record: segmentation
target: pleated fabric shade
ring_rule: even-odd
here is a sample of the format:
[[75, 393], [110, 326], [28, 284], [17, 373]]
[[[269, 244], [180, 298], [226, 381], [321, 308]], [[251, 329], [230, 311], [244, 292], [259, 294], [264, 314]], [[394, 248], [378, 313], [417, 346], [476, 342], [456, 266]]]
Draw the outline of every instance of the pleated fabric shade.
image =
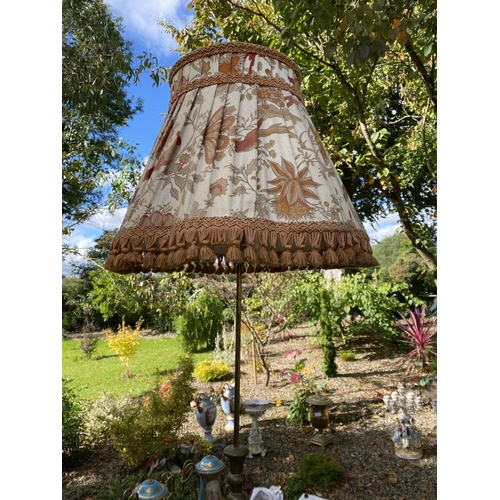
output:
[[121, 227], [113, 241], [105, 268], [119, 273], [188, 271], [208, 273], [235, 272], [236, 264], [243, 264], [246, 272], [317, 268], [369, 267], [377, 265], [366, 233], [332, 162], [307, 112], [300, 88], [300, 70], [294, 62], [277, 51], [256, 44], [229, 42], [198, 49], [180, 59], [170, 71], [171, 95], [169, 109]]

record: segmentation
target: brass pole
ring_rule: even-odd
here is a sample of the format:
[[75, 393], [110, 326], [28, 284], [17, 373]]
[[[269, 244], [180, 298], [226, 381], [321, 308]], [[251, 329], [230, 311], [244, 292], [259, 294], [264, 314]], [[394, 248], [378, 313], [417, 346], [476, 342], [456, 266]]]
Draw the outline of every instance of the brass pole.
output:
[[240, 393], [240, 361], [241, 339], [242, 278], [242, 264], [237, 264], [236, 322], [235, 335], [235, 395], [234, 402], [235, 406], [234, 411], [234, 440], [233, 445], [229, 445], [224, 449], [224, 453], [229, 461], [230, 472], [227, 481], [230, 486], [231, 490], [226, 500], [245, 500], [246, 496], [243, 492], [243, 486], [245, 482], [245, 476], [243, 471], [244, 465], [244, 461], [249, 452], [248, 446], [240, 445], [239, 440]]
[[236, 299], [236, 317], [235, 340], [235, 396], [234, 403], [235, 407], [234, 412], [234, 439], [233, 443], [235, 448], [239, 448], [239, 434], [240, 400], [240, 370], [241, 354], [240, 356], [241, 348], [241, 320], [242, 298], [242, 264], [238, 262], [236, 276], [237, 276]]

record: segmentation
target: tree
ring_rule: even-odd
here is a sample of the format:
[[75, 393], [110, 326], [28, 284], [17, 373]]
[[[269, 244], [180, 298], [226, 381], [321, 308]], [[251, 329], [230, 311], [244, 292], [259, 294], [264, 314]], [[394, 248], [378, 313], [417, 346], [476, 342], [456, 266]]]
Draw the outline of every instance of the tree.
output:
[[[122, 34], [123, 29], [119, 18], [113, 18], [107, 5], [101, 0], [63, 0], [62, 5], [62, 199], [63, 233], [68, 234], [73, 226], [84, 221], [96, 213], [105, 201], [112, 211], [126, 201], [138, 179], [140, 164], [136, 157], [135, 148], [119, 137], [119, 130], [137, 113], [142, 111], [141, 99], [135, 101], [127, 96], [127, 88], [132, 81], [136, 81], [141, 72], [152, 66], [154, 58], [145, 54], [139, 56], [140, 64], [135, 66], [130, 42], [124, 40]], [[110, 193], [106, 195], [105, 188], [108, 184], [112, 187]], [[153, 75], [158, 82], [158, 74], [153, 71]]]
[[192, 0], [189, 7], [195, 11], [192, 22], [181, 30], [166, 22], [160, 22], [177, 42], [179, 52], [184, 53], [199, 47], [226, 40], [251, 42], [274, 48], [287, 55], [301, 67], [308, 111], [328, 150], [361, 217], [370, 222], [387, 213], [398, 213], [403, 231], [430, 270], [437, 266], [435, 250], [437, 193], [436, 166], [436, 124], [437, 120], [436, 59], [437, 6], [435, 0], [349, 0], [342, 2], [319, 0], [302, 0], [295, 2], [252, 0]]
[[434, 283], [435, 277], [435, 273], [426, 266], [422, 259], [412, 246], [406, 235], [400, 232], [396, 232], [395, 234], [384, 239], [379, 243], [373, 246], [373, 254], [380, 264], [379, 268], [366, 270], [367, 276], [372, 276], [376, 275], [377, 279], [384, 282], [391, 282], [397, 284], [408, 284], [413, 294], [424, 300], [431, 294], [436, 292]]

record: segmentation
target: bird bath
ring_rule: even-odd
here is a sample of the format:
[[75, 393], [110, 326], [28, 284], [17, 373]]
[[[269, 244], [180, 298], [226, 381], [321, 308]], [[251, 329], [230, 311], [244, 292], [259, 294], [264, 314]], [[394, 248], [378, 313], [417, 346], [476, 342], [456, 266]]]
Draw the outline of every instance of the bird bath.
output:
[[245, 409], [245, 411], [252, 419], [252, 428], [249, 434], [248, 442], [249, 446], [249, 453], [248, 457], [252, 458], [257, 455], [265, 456], [266, 450], [262, 446], [263, 439], [262, 438], [262, 433], [259, 428], [259, 419], [266, 411], [270, 402], [259, 398], [254, 398], [252, 399], [244, 400], [242, 403]]

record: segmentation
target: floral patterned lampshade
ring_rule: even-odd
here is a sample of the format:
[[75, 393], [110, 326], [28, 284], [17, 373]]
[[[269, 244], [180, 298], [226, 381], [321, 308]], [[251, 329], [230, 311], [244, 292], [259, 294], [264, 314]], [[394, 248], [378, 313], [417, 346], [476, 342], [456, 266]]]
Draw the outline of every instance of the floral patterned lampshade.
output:
[[228, 42], [198, 49], [180, 59], [170, 71], [171, 98], [169, 109], [121, 227], [112, 244], [106, 268], [120, 273], [141, 272], [169, 272], [183, 270], [210, 273], [234, 272], [235, 264], [244, 263], [245, 272], [316, 268], [368, 267], [376, 265], [367, 235], [321, 140], [307, 113], [300, 87], [300, 71], [297, 65], [282, 54], [263, 46], [246, 43]]

